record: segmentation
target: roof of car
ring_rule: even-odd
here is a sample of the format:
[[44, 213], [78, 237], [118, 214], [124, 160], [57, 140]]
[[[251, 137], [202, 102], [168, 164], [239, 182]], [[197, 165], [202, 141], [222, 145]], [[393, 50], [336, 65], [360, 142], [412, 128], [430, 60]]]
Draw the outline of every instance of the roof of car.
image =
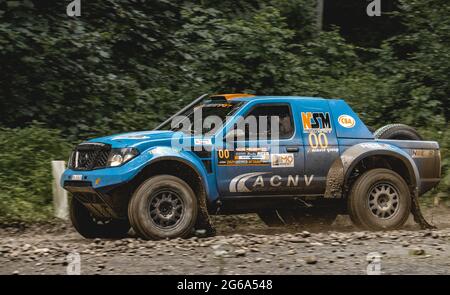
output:
[[224, 99], [229, 100], [239, 98], [244, 98], [255, 97], [255, 95], [253, 94], [248, 94], [236, 93], [234, 94], [218, 94], [212, 95], [208, 98], [219, 99]]
[[263, 96], [248, 94], [216, 94], [218, 95], [213, 95], [209, 97], [211, 98], [224, 99], [228, 100], [237, 101], [250, 101], [258, 99], [271, 100], [282, 100], [291, 99], [312, 100], [324, 100], [325, 98], [316, 97], [296, 96]]

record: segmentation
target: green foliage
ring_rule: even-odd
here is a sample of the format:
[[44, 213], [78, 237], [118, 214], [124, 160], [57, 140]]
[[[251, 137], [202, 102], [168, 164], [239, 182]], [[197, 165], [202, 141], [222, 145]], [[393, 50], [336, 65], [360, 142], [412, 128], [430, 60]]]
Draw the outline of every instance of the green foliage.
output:
[[221, 12], [211, 8], [207, 9], [194, 6], [185, 8], [182, 13], [183, 26], [176, 36], [180, 40], [185, 41], [177, 44], [177, 48], [187, 57], [186, 66], [192, 69], [195, 79], [207, 84], [215, 92], [235, 92], [248, 91], [262, 93], [281, 93], [286, 85], [288, 77], [295, 69], [288, 67], [290, 61], [296, 61], [293, 55], [286, 51], [286, 46], [295, 33], [288, 29], [279, 11], [273, 7], [269, 7], [258, 10], [249, 17], [241, 18], [226, 19]]
[[420, 126], [430, 126], [435, 123], [442, 125], [443, 120], [449, 121], [450, 116], [449, 107], [450, 103], [449, 99], [450, 87], [448, 76], [450, 69], [450, 21], [448, 17], [450, 10], [450, 6], [446, 0], [423, 1], [416, 0], [412, 1], [400, 1], [402, 10], [396, 14], [402, 21], [406, 30], [403, 34], [398, 35], [386, 41], [377, 59], [372, 62], [374, 72], [379, 76], [391, 79], [393, 83], [391, 87], [396, 96], [388, 99], [393, 109], [388, 115], [393, 118], [404, 119], [405, 123]]
[[124, 1], [83, 2], [83, 18], [71, 18], [64, 15], [67, 3], [60, 1], [46, 1], [45, 4], [36, 1], [33, 7], [19, 1], [18, 6], [8, 7], [1, 13], [0, 32], [0, 59], [2, 66], [0, 73], [0, 116], [2, 123], [9, 127], [24, 126], [33, 120], [45, 123], [53, 128], [61, 129], [68, 133], [73, 140], [79, 137], [92, 136], [101, 132], [117, 131], [123, 126], [114, 122], [118, 129], [111, 130], [112, 116], [127, 110], [136, 111], [142, 104], [143, 99], [152, 105], [157, 103], [159, 98], [153, 93], [154, 89], [166, 84], [170, 71], [174, 66], [165, 53], [173, 47], [169, 29], [173, 26], [176, 10], [169, 1], [154, 1], [143, 6]]
[[51, 160], [64, 160], [68, 159], [70, 151], [70, 146], [66, 141], [62, 140], [58, 131], [43, 128], [38, 125], [21, 129], [0, 129], [0, 222], [9, 221], [28, 221], [45, 220], [51, 216], [52, 204], [52, 183]]

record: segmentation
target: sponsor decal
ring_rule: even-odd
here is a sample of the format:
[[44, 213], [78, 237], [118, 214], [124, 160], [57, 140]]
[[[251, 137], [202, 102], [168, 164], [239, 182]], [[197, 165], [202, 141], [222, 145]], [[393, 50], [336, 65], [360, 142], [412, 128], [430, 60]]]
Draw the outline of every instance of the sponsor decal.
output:
[[203, 139], [195, 138], [194, 140], [194, 144], [197, 145], [210, 145], [212, 144], [211, 139], [207, 138]]
[[328, 139], [328, 135], [326, 133], [320, 132], [318, 133], [310, 133], [308, 137], [309, 147], [307, 150], [308, 153], [321, 152], [337, 152], [339, 151], [337, 147], [329, 147]]
[[314, 175], [311, 175], [308, 179], [308, 176], [306, 175], [304, 175], [304, 178], [306, 186], [309, 186], [311, 183], [313, 179]]
[[354, 118], [348, 115], [344, 114], [338, 117], [338, 122], [342, 127], [347, 128], [352, 128], [355, 126], [356, 122]]
[[303, 129], [305, 133], [316, 132], [323, 132], [330, 133], [332, 130], [330, 116], [331, 115], [327, 112], [303, 112], [301, 113], [302, 119]]
[[307, 153], [335, 153], [339, 152], [339, 149], [336, 147], [328, 147], [324, 148], [309, 148], [307, 149]]
[[368, 149], [392, 149], [394, 148], [390, 145], [382, 143], [372, 142], [374, 143], [362, 143], [359, 145], [363, 148]]
[[[240, 192], [250, 192], [255, 189], [269, 187], [297, 187], [302, 184], [300, 180], [301, 179], [300, 175], [288, 175], [287, 177], [283, 177], [279, 175], [273, 175], [269, 178], [264, 179], [263, 175], [271, 174], [271, 172], [254, 172], [235, 176], [231, 181], [229, 185], [229, 191], [233, 193]], [[303, 179], [305, 186], [309, 186], [313, 182], [314, 175], [309, 176], [305, 175]]]
[[271, 167], [274, 168], [279, 168], [294, 167], [295, 163], [295, 158], [293, 154], [289, 153], [284, 153], [286, 154], [272, 154], [271, 157]]
[[309, 144], [312, 149], [322, 148], [323, 149], [328, 147], [328, 138], [326, 134], [321, 132], [317, 134], [315, 133], [310, 133], [308, 137]]
[[427, 158], [434, 157], [435, 152], [434, 150], [420, 149], [415, 149], [411, 151], [412, 158]]
[[255, 172], [253, 173], [248, 173], [240, 175], [232, 179], [229, 186], [229, 191], [232, 192], [250, 192], [250, 191], [245, 185], [246, 181], [251, 178], [254, 177], [261, 177], [261, 175], [267, 174], [270, 172]]
[[220, 149], [217, 151], [218, 161], [218, 166], [240, 166], [238, 165], [247, 166], [259, 166], [270, 165], [270, 154], [267, 148], [262, 148], [248, 147], [246, 148], [236, 148], [236, 150]]

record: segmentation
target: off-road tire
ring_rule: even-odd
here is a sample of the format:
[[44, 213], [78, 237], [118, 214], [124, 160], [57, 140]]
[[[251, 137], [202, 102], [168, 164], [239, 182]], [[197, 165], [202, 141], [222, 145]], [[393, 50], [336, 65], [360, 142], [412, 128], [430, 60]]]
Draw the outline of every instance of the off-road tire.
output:
[[[400, 228], [407, 220], [411, 211], [411, 196], [408, 186], [403, 178], [394, 171], [383, 168], [378, 168], [367, 171], [356, 180], [351, 189], [348, 199], [348, 211], [351, 218], [355, 225], [364, 229], [375, 230], [392, 230]], [[387, 199], [383, 205], [382, 199]]]
[[409, 140], [423, 140], [419, 133], [412, 127], [404, 124], [389, 124], [380, 128], [374, 132], [374, 137], [378, 139], [386, 139]]
[[[150, 178], [143, 182], [134, 193], [130, 200], [128, 208], [128, 215], [132, 227], [140, 238], [147, 239], [186, 238], [192, 233], [198, 214], [198, 204], [197, 199], [191, 187], [185, 182], [179, 178], [169, 175], [159, 175]], [[172, 207], [166, 210], [165, 207]]]
[[84, 237], [89, 239], [96, 238], [122, 238], [126, 236], [130, 228], [129, 220], [115, 219], [103, 219], [94, 217], [84, 205], [74, 196], [73, 196], [71, 200], [70, 213], [70, 218], [73, 225], [78, 232], [80, 234]]

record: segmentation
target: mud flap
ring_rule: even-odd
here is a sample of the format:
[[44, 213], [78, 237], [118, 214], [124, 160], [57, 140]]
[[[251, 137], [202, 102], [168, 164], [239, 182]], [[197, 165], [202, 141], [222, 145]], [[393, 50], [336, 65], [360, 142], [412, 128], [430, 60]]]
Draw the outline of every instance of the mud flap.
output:
[[204, 192], [202, 192], [198, 197], [199, 212], [198, 215], [197, 221], [195, 227], [196, 230], [205, 230], [206, 232], [206, 236], [213, 236], [217, 233], [211, 221], [208, 211], [206, 201], [206, 197]]
[[325, 198], [340, 198], [344, 195], [342, 194], [344, 181], [344, 166], [341, 158], [337, 158], [332, 165], [329, 170], [327, 176], [326, 185], [326, 189], [324, 195]]
[[412, 202], [411, 213], [413, 214], [414, 220], [421, 228], [422, 229], [436, 229], [437, 227], [433, 225], [426, 221], [420, 209], [420, 205], [418, 199], [417, 193], [413, 193], [415, 194], [412, 194]]

